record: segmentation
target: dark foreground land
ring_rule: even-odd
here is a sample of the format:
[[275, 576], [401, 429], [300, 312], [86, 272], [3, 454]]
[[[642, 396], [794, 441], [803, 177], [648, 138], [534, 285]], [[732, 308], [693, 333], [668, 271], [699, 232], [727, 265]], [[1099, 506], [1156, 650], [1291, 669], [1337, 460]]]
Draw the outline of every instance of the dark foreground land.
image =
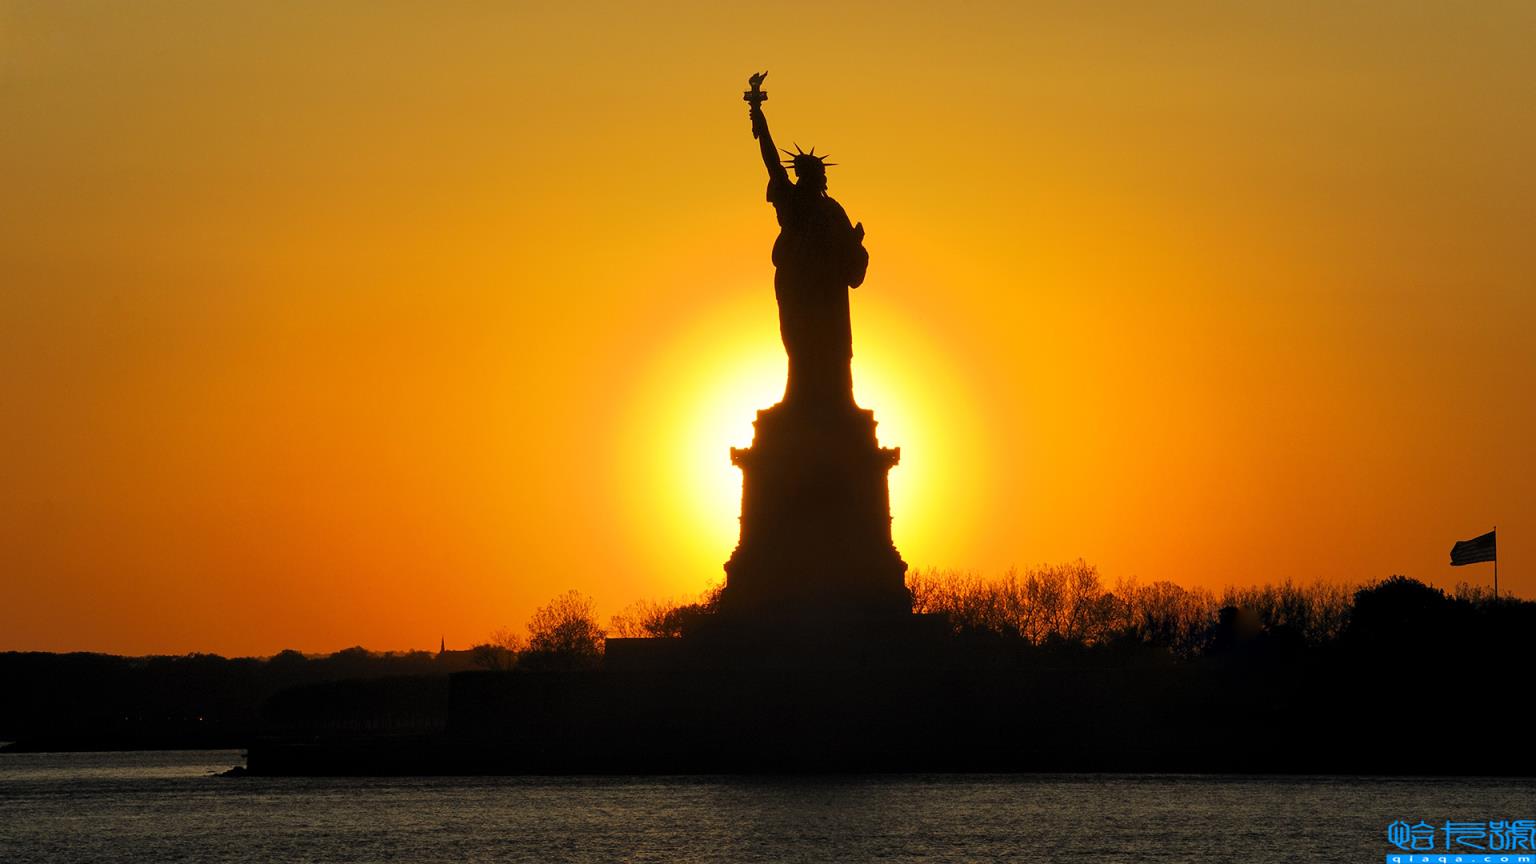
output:
[[832, 772], [1178, 772], [1531, 775], [1536, 768], [1519, 713], [1476, 709], [1481, 700], [1433, 696], [1445, 681], [1472, 692], [1498, 692], [1499, 671], [1418, 662], [1407, 656], [1386, 675], [1381, 666], [1326, 654], [1239, 656], [1176, 663], [1154, 655], [1112, 651], [998, 653], [987, 666], [945, 665], [805, 669], [790, 666], [743, 669], [703, 663], [697, 668], [471, 672], [452, 677], [447, 725], [440, 734], [361, 736], [315, 731], [313, 737], [268, 738], [250, 748], [250, 769], [257, 773], [372, 774]]
[[1315, 644], [1283, 626], [1255, 626], [1236, 611], [1221, 615], [1193, 654], [1125, 636], [1087, 644], [1056, 640], [1042, 644], [989, 629], [959, 628], [940, 616], [918, 616], [896, 627], [748, 634], [715, 622], [681, 638], [609, 639], [605, 656], [529, 654], [509, 670], [475, 671], [469, 654], [381, 656], [359, 651], [315, 659], [292, 655], [257, 661], [202, 657], [134, 660], [93, 655], [0, 654], [0, 675], [6, 688], [0, 735], [26, 749], [238, 746], [248, 748], [249, 771], [258, 774], [383, 774], [1057, 771], [1536, 775], [1536, 749], [1528, 746], [1523, 690], [1531, 668], [1533, 605], [1516, 600], [1464, 603], [1407, 580], [1391, 580], [1357, 596], [1349, 623], [1337, 637]]

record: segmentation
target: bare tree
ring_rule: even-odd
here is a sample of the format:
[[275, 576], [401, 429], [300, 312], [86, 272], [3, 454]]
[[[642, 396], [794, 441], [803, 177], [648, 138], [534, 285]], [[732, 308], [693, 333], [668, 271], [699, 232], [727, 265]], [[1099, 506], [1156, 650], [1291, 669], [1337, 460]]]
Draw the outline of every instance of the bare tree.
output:
[[488, 642], [473, 646], [472, 651], [472, 659], [475, 666], [492, 671], [504, 671], [512, 669], [516, 664], [518, 658], [527, 648], [527, 641], [509, 628], [501, 627], [493, 631]]
[[537, 609], [529, 621], [528, 628], [530, 635], [528, 653], [547, 659], [557, 659], [578, 665], [594, 662], [601, 656], [606, 635], [597, 623], [595, 604], [591, 598], [575, 590], [571, 590], [553, 599], [548, 605]]
[[700, 624], [717, 610], [722, 585], [714, 585], [704, 591], [695, 602], [641, 600], [631, 604], [610, 619], [610, 634], [622, 638], [679, 638]]
[[663, 634], [666, 617], [681, 605], [675, 601], [637, 600], [610, 618], [609, 634], [621, 638], [652, 638]]

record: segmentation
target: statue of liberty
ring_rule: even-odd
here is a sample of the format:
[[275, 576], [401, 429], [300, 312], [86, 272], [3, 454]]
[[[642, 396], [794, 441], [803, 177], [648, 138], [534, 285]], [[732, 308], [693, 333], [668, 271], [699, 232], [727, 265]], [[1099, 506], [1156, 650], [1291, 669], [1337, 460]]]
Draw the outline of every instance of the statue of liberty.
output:
[[774, 206], [780, 230], [772, 254], [781, 337], [788, 357], [788, 375], [782, 402], [757, 412], [751, 447], [731, 449], [731, 461], [743, 471], [740, 539], [725, 567], [727, 578], [720, 602], [735, 631], [786, 635], [825, 625], [830, 633], [846, 634], [854, 620], [897, 626], [911, 614], [911, 597], [904, 584], [905, 566], [892, 541], [888, 473], [899, 462], [900, 448], [880, 448], [873, 412], [856, 405], [852, 388], [849, 289], [863, 283], [868, 262], [862, 225], [852, 224], [842, 207], [827, 194], [826, 157], [795, 148], [782, 162], [760, 104], [765, 100], [763, 73], [751, 76], [744, 98], [768, 175], [767, 200]]
[[[772, 252], [781, 337], [788, 357], [788, 373], [783, 403], [787, 408], [854, 409], [851, 373], [852, 350], [848, 290], [862, 284], [868, 263], [862, 224], [852, 225], [844, 210], [827, 192], [826, 155], [809, 152], [782, 150], [789, 157], [782, 160], [770, 134], [762, 106], [768, 95], [759, 88], [767, 72], [751, 76], [744, 98], [750, 105], [749, 114], [769, 177], [766, 200], [774, 206], [780, 231]], [[792, 183], [785, 166], [793, 167], [796, 179]]]

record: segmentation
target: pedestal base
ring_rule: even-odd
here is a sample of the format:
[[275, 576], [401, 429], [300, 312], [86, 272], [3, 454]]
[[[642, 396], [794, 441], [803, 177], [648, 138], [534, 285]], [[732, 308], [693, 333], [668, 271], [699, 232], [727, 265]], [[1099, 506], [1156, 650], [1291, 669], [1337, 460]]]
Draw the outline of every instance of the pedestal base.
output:
[[721, 598], [721, 612], [734, 619], [776, 627], [792, 622], [878, 620], [910, 615], [911, 603], [903, 578], [907, 567], [892, 543], [887, 473], [899, 460], [899, 449], [882, 449], [877, 442], [872, 412], [854, 407], [808, 408], [781, 404], [759, 412], [752, 447], [731, 450], [732, 462], [744, 471], [740, 542], [726, 566], [727, 582]]

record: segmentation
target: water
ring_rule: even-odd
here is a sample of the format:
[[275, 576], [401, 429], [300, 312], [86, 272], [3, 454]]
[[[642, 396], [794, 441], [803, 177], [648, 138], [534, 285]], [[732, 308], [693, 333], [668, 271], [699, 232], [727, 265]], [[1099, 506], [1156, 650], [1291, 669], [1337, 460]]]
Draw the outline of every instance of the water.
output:
[[238, 751], [0, 755], [0, 862], [26, 862], [451, 862], [926, 861], [1175, 862], [1382, 861], [1388, 821], [1536, 817], [1536, 780], [1234, 777], [1149, 775], [922, 776], [303, 779], [223, 778], [211, 774], [241, 762]]

